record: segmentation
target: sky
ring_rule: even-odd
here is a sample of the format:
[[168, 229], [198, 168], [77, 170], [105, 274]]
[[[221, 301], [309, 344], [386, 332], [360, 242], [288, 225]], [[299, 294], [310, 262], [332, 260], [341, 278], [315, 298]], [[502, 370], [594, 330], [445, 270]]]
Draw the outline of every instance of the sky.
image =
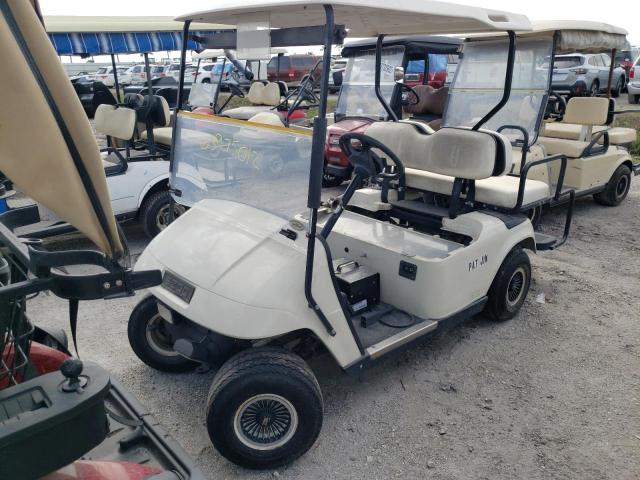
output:
[[[632, 45], [640, 45], [640, 0], [627, 0], [608, 2], [589, 0], [529, 0], [525, 1], [505, 0], [462, 0], [454, 2], [474, 6], [508, 11], [524, 14], [531, 20], [547, 20], [565, 19], [599, 21], [625, 28], [629, 33], [628, 38]], [[178, 2], [162, 2], [155, 0], [39, 0], [43, 15], [126, 15], [139, 16], [152, 14], [157, 15], [177, 16], [186, 13], [211, 8], [216, 5], [216, 0], [182, 0]], [[618, 8], [610, 8], [614, 4]]]

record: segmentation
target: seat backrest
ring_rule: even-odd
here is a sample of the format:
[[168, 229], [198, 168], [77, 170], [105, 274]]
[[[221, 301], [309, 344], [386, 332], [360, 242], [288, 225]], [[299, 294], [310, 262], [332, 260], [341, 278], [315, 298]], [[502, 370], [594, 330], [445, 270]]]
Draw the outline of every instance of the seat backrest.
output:
[[406, 113], [422, 115], [430, 114], [442, 117], [448, 96], [448, 87], [443, 87], [439, 89], [435, 89], [428, 85], [417, 85], [414, 89], [418, 95], [418, 103], [414, 105], [406, 105], [403, 108]]
[[609, 99], [601, 97], [573, 97], [568, 101], [565, 113], [562, 120], [562, 123], [576, 124], [580, 125], [595, 126], [607, 124], [609, 109]]
[[123, 107], [118, 107], [111, 105], [101, 104], [96, 110], [94, 118], [95, 129], [98, 133], [123, 140], [129, 140], [134, 136], [136, 121], [136, 113], [134, 109]]
[[262, 100], [264, 84], [258, 81], [251, 84], [249, 91], [247, 95], [247, 100], [253, 104], [258, 105], [262, 104]]
[[264, 87], [262, 94], [262, 104], [270, 106], [278, 106], [281, 102], [281, 90], [279, 84], [272, 82], [268, 82]]
[[511, 170], [512, 162], [511, 145], [508, 139], [502, 135], [488, 130], [475, 131], [464, 128], [443, 128], [432, 134], [427, 135], [410, 123], [400, 122], [375, 122], [365, 130], [365, 134], [379, 141], [391, 149], [398, 157], [405, 167], [463, 179], [476, 180], [503, 175]]

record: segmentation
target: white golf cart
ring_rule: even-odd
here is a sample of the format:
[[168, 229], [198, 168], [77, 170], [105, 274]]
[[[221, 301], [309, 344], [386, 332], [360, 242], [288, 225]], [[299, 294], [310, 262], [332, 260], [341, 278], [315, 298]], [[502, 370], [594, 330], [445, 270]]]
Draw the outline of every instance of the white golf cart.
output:
[[[615, 99], [576, 97], [567, 101], [552, 89], [554, 56], [568, 52], [590, 52], [620, 49], [626, 45], [625, 30], [605, 24], [590, 22], [562, 21], [533, 23], [533, 31], [518, 34], [511, 97], [504, 107], [486, 123], [486, 127], [506, 134], [514, 145], [514, 163], [508, 177], [476, 183], [476, 199], [488, 203], [494, 202], [504, 207], [513, 207], [520, 192], [512, 186], [520, 183], [522, 171], [528, 173], [519, 208], [530, 216], [535, 226], [539, 221], [545, 204], [554, 205], [571, 199], [566, 193], [575, 189], [575, 197], [593, 194], [599, 204], [614, 206], [622, 202], [628, 193], [632, 172], [640, 171], [640, 165], [633, 165], [628, 146], [636, 140], [635, 129], [611, 127], [615, 112]], [[489, 36], [468, 39], [452, 86], [443, 121], [444, 126], [473, 126], [502, 91], [501, 60], [509, 49], [509, 38]], [[453, 182], [452, 178], [432, 179], [430, 186], [433, 192], [447, 194]], [[503, 188], [502, 198], [496, 200], [483, 187], [497, 181]], [[566, 157], [566, 169], [561, 161], [534, 163], [548, 155]], [[571, 215], [568, 211], [567, 226]]]
[[[515, 32], [532, 28], [525, 16], [426, 0], [397, 7], [383, 0], [247, 0], [221, 2], [215, 9], [182, 17], [188, 27], [191, 21], [235, 24], [238, 56], [269, 55], [269, 45], [324, 45], [324, 57], [319, 110], [311, 131], [177, 111], [174, 123], [171, 187], [177, 202], [191, 208], [155, 238], [139, 258], [135, 269], [162, 269], [163, 281], [131, 313], [128, 329], [131, 346], [144, 363], [162, 371], [186, 371], [201, 364], [223, 364], [213, 382], [207, 404], [207, 427], [214, 446], [229, 460], [250, 468], [271, 468], [291, 462], [311, 447], [320, 432], [323, 414], [322, 394], [314, 375], [302, 358], [326, 350], [347, 372], [358, 372], [383, 357], [483, 311], [497, 322], [513, 318], [523, 305], [531, 282], [531, 265], [524, 249], [537, 250], [532, 223], [523, 214], [488, 209], [472, 201], [475, 181], [502, 177], [512, 169], [512, 146], [505, 136], [477, 125], [472, 128], [443, 128], [432, 134], [410, 121], [372, 123], [365, 134], [344, 134], [340, 141], [355, 170], [353, 179], [340, 199], [321, 203], [331, 46], [342, 43], [347, 30], [355, 37], [376, 36], [377, 88], [396, 72], [382, 61], [383, 34], [453, 34], [459, 32], [511, 32], [511, 54], [515, 49]], [[436, 208], [404, 195], [409, 172], [414, 176], [449, 175], [455, 178], [447, 208]], [[361, 189], [366, 183], [387, 189], [388, 215], [378, 218], [363, 208], [371, 189]], [[286, 158], [291, 166], [279, 177], [265, 175], [263, 164], [273, 158]], [[509, 100], [510, 82], [506, 82], [501, 96], [485, 111], [484, 124]], [[512, 72], [514, 54], [503, 56]], [[385, 209], [379, 196], [368, 204]], [[349, 209], [353, 199], [358, 201], [360, 211]], [[385, 141], [402, 137], [391, 149]], [[308, 212], [299, 214], [306, 199]]]

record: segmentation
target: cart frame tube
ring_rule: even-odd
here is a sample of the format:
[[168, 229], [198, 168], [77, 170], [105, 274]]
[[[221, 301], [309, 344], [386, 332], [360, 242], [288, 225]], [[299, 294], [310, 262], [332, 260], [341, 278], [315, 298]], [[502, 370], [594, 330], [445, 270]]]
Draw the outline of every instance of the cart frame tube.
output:
[[508, 101], [510, 97], [513, 77], [516, 49], [517, 49], [515, 32], [511, 30], [507, 32], [509, 37], [509, 46], [505, 79], [505, 83], [503, 96], [497, 105], [480, 120], [477, 124], [472, 127], [472, 130], [477, 131], [500, 111]]
[[116, 92], [116, 98], [118, 103], [121, 103], [121, 99], [119, 86], [117, 70], [116, 65], [115, 54], [112, 53], [110, 56], [111, 56], [112, 65], [114, 77], [114, 85]]
[[326, 18], [322, 74], [319, 110], [318, 115], [314, 120], [308, 197], [309, 219], [307, 236], [308, 240], [305, 276], [305, 295], [309, 306], [316, 314], [330, 335], [335, 336], [336, 332], [313, 297], [312, 288], [313, 270], [317, 229], [317, 215], [321, 200], [321, 188], [324, 165], [324, 147], [326, 138], [327, 122], [327, 110], [328, 81], [334, 32], [334, 14], [332, 6], [324, 4]]
[[384, 34], [380, 34], [377, 38], [375, 56], [375, 77], [374, 88], [376, 96], [380, 102], [382, 104], [390, 119], [395, 122], [398, 122], [398, 118], [394, 111], [391, 108], [383, 96], [380, 90], [381, 70], [381, 59], [383, 43], [385, 36]]

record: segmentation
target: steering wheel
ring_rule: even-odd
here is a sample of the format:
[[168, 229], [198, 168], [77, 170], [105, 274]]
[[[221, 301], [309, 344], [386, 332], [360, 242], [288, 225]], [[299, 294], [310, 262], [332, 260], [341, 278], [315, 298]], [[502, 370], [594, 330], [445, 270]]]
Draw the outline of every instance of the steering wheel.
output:
[[[402, 82], [396, 82], [396, 85], [398, 85], [402, 94], [402, 106], [413, 106], [417, 105], [420, 101], [420, 97], [414, 89], [408, 85]], [[410, 97], [413, 97], [414, 101], [409, 100]]]
[[306, 100], [312, 104], [316, 104], [320, 102], [318, 97], [313, 90], [313, 86], [315, 83], [312, 77], [308, 82], [304, 81], [301, 83], [298, 94], [299, 94], [301, 100]]
[[[380, 183], [393, 181], [401, 178], [404, 174], [404, 166], [396, 155], [387, 146], [376, 140], [366, 135], [359, 133], [346, 133], [340, 137], [339, 143], [341, 149], [346, 156], [353, 167], [356, 175], [360, 174], [365, 178], [373, 178]], [[371, 149], [378, 149], [383, 153], [392, 161], [395, 167], [393, 172], [389, 171], [387, 162]], [[359, 142], [359, 146], [354, 146], [353, 141]]]
[[564, 116], [566, 109], [567, 104], [566, 100], [563, 96], [552, 90], [549, 94], [549, 98], [547, 104], [545, 112], [545, 118], [553, 118], [560, 119]]
[[232, 95], [236, 96], [240, 98], [244, 98], [245, 94], [243, 90], [238, 86], [234, 83], [228, 83], [227, 85], [232, 94]]

